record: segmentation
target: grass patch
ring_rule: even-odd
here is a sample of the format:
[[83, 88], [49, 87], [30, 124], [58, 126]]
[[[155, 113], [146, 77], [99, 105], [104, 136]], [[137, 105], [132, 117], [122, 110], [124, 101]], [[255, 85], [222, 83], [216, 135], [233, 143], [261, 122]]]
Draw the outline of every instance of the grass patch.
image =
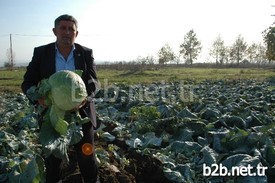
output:
[[19, 69], [17, 70], [10, 71], [8, 70], [0, 70], [0, 92], [17, 92], [15, 93], [21, 92], [21, 84], [23, 80], [23, 76], [25, 72], [25, 69]]
[[[140, 84], [142, 83], [147, 84], [157, 82], [166, 82], [183, 81], [190, 80], [198, 83], [205, 80], [235, 80], [246, 79], [263, 80], [269, 78], [275, 77], [275, 71], [271, 69], [232, 68], [223, 68], [219, 69], [215, 68], [186, 68], [168, 67], [154, 70], [150, 70], [140, 71], [135, 72], [127, 70], [103, 69], [99, 69], [97, 72], [99, 82], [102, 84], [107, 82], [107, 84], [117, 83], [134, 84]], [[20, 86], [23, 80], [23, 77], [26, 70], [25, 68], [12, 71], [2, 70], [0, 72], [0, 92], [21, 92]]]
[[98, 71], [99, 80], [106, 79], [110, 82], [119, 82], [123, 81], [129, 84], [140, 83], [148, 83], [164, 81], [172, 81], [170, 82], [181, 80], [190, 80], [194, 81], [199, 82], [206, 80], [225, 80], [223, 79], [231, 80], [248, 79], [263, 80], [267, 78], [275, 75], [274, 71], [265, 69], [240, 69], [232, 68], [226, 69], [198, 68], [164, 68], [157, 70], [148, 70], [141, 72], [135, 72], [131, 74], [125, 74], [125, 71], [115, 71], [108, 69], [102, 69]]

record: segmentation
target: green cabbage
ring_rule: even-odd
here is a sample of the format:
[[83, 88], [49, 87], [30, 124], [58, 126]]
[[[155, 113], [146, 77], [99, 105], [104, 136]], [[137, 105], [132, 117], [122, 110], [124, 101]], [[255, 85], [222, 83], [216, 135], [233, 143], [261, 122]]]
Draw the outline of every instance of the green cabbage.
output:
[[52, 103], [53, 102], [58, 107], [63, 110], [67, 111], [72, 110], [80, 105], [87, 96], [87, 94], [85, 84], [80, 76], [74, 72], [65, 70], [66, 71], [61, 71], [57, 72], [50, 77], [48, 81], [51, 88]]
[[54, 129], [61, 135], [65, 135], [67, 131], [69, 123], [64, 119], [66, 112], [70, 112], [75, 109], [78, 109], [86, 99], [87, 95], [85, 84], [81, 77], [73, 71], [64, 70], [55, 73], [47, 79], [42, 80], [39, 86], [39, 92], [41, 96], [45, 97], [46, 101], [45, 103], [49, 106], [50, 113], [46, 113], [50, 115], [50, 118], [45, 119], [49, 119]]
[[82, 79], [78, 74], [83, 73], [79, 71], [74, 72], [65, 70], [55, 73], [47, 79], [42, 80], [38, 86], [30, 88], [27, 92], [27, 96], [34, 101], [44, 97], [47, 108], [40, 106], [38, 111], [43, 115], [43, 120], [42, 125], [40, 131], [39, 139], [42, 146], [45, 154], [48, 155], [52, 154], [59, 158], [61, 158], [66, 161], [68, 161], [67, 149], [68, 149], [70, 145], [78, 143], [83, 136], [81, 125], [90, 121], [88, 117], [82, 118], [81, 117], [77, 109], [82, 106], [85, 102], [87, 97], [87, 93], [86, 89], [85, 84]]

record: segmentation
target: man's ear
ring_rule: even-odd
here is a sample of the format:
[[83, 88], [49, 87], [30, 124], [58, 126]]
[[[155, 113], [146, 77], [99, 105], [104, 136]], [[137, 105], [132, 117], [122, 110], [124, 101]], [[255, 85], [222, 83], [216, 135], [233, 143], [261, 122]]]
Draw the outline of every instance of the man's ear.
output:
[[55, 35], [56, 35], [56, 31], [54, 27], [52, 30], [54, 34]]
[[78, 30], [76, 33], [76, 38], [78, 34]]

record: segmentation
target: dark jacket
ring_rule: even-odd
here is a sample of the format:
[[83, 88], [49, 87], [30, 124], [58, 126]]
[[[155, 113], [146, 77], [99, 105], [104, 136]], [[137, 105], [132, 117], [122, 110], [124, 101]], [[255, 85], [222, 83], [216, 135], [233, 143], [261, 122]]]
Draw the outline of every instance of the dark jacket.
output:
[[[28, 89], [33, 85], [37, 86], [39, 82], [43, 79], [48, 78], [56, 72], [55, 67], [55, 43], [50, 43], [50, 44], [37, 47], [34, 50], [32, 59], [27, 68], [27, 70], [24, 76], [24, 80], [21, 86], [23, 93], [26, 94]], [[81, 76], [86, 86], [87, 92], [89, 96], [93, 96], [96, 89], [97, 78], [96, 73], [93, 55], [92, 49], [87, 48], [78, 44], [75, 44], [74, 56], [75, 62], [75, 69], [83, 70], [82, 76]], [[88, 111], [95, 115], [95, 110], [94, 106]], [[92, 105], [95, 105], [93, 103], [92, 101]]]

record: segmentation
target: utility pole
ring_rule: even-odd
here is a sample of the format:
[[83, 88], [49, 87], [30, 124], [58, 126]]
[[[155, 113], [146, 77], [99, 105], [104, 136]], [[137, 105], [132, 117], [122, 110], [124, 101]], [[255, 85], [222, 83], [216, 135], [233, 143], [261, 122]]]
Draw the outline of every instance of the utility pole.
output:
[[12, 34], [10, 34], [10, 70], [13, 70], [13, 56], [12, 43]]

